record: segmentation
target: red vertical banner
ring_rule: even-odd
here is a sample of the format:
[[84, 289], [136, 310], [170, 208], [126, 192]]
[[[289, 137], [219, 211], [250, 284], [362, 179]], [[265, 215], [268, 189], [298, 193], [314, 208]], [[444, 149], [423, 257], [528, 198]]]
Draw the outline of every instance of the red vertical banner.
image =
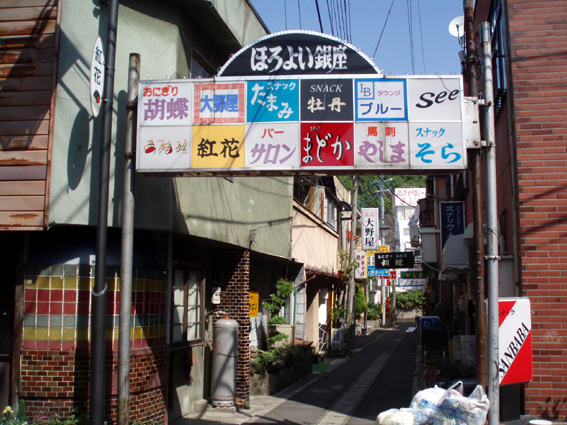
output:
[[531, 381], [533, 376], [532, 346], [531, 315], [530, 302], [528, 298], [501, 298], [499, 301], [499, 375], [500, 385], [508, 385]]

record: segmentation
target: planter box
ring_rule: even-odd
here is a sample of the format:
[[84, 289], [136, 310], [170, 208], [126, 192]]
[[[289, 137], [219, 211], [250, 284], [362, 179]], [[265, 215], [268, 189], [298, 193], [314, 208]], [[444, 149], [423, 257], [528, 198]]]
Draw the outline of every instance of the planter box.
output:
[[286, 340], [280, 341], [274, 344], [274, 347], [280, 347], [286, 345], [293, 346], [295, 338], [295, 326], [290, 324], [280, 324], [271, 326], [275, 326], [275, 330], [280, 333], [287, 335], [288, 338]]
[[273, 395], [292, 384], [300, 380], [312, 372], [312, 355], [310, 349], [306, 349], [302, 363], [285, 368], [274, 374], [255, 374], [250, 376], [250, 395]]

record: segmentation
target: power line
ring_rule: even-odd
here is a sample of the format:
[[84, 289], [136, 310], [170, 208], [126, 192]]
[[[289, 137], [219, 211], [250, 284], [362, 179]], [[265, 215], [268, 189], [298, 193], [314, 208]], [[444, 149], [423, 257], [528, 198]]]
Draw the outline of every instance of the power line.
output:
[[421, 45], [422, 55], [423, 71], [424, 75], [426, 73], [425, 62], [424, 46], [423, 37], [422, 24], [421, 15], [420, 4], [419, 0], [418, 0], [417, 4], [418, 6], [418, 11], [419, 23], [420, 33]]
[[395, 0], [392, 0], [386, 19], [379, 38], [375, 49], [372, 58], [374, 59], [379, 46], [385, 29]]
[[324, 33], [321, 17], [319, 6], [319, 1], [317, 0], [315, 0], [315, 2], [317, 13], [318, 18], [320, 27], [320, 32], [323, 33]]
[[415, 61], [414, 57], [413, 36], [413, 21], [411, 4], [411, 0], [407, 0], [408, 25], [409, 36], [410, 48], [410, 55], [412, 70], [412, 74], [415, 74]]
[[335, 35], [334, 25], [333, 20], [333, 15], [331, 11], [331, 7], [329, 4], [329, 0], [326, 0], [327, 4], [327, 9], [329, 17], [330, 27], [332, 36], [333, 35]]
[[284, 0], [284, 15], [285, 25], [285, 29], [288, 30], [287, 17], [287, 0]]

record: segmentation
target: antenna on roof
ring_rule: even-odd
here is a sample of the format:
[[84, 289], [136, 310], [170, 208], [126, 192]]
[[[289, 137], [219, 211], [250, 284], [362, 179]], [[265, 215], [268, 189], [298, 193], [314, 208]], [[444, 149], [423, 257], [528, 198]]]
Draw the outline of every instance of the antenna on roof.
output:
[[458, 16], [451, 21], [449, 25], [449, 33], [453, 36], [458, 38], [459, 44], [462, 47], [464, 47], [465, 41], [465, 35], [464, 16]]

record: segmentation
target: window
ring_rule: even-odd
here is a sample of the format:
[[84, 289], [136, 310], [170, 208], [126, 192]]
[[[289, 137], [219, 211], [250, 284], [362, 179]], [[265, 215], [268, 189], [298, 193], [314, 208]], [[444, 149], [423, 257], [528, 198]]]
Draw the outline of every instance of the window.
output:
[[202, 292], [204, 288], [202, 273], [198, 270], [177, 268], [174, 273], [173, 291], [172, 343], [178, 343], [190, 341], [198, 341], [202, 339], [203, 319], [203, 308], [202, 304], [203, 296]]
[[332, 229], [337, 230], [337, 213], [338, 205], [335, 201], [335, 200], [328, 196], [327, 201], [327, 207], [326, 222]]
[[506, 46], [505, 27], [502, 0], [496, 0], [493, 5], [492, 18], [491, 17], [492, 35], [493, 67], [495, 112], [497, 115], [502, 108], [507, 92], [507, 76], [506, 57], [507, 55]]
[[209, 78], [213, 76], [214, 72], [211, 67], [198, 51], [194, 50], [192, 53], [191, 62], [191, 78]]

